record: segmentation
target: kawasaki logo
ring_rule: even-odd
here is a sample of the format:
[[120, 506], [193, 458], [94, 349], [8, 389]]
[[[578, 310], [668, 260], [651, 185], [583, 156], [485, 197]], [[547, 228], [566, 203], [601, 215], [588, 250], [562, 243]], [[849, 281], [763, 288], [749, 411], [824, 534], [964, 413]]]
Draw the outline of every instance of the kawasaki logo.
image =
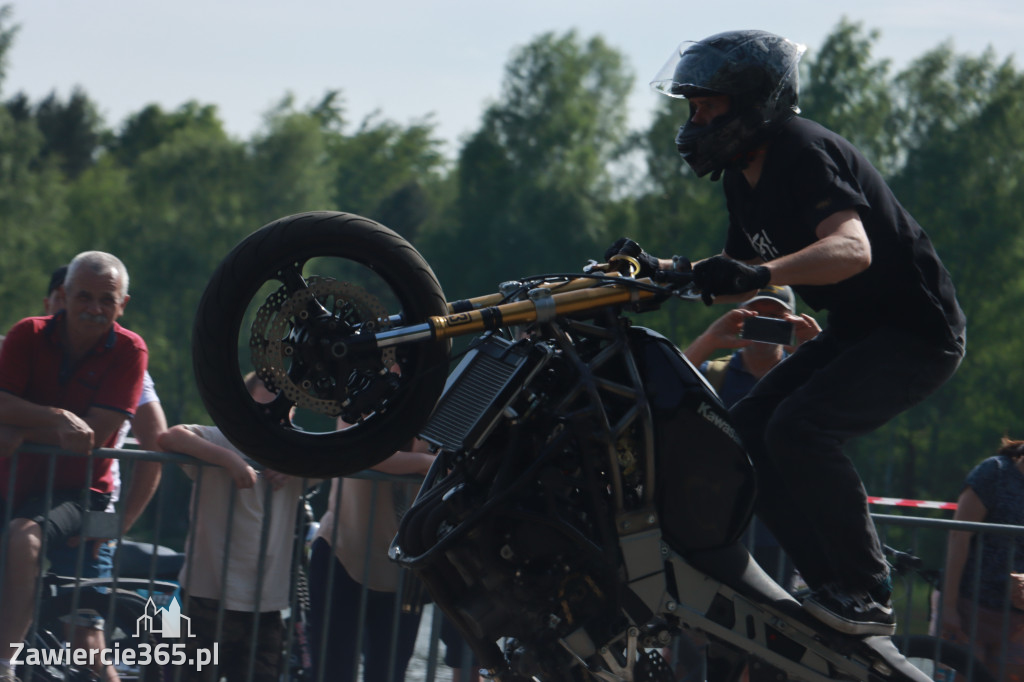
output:
[[739, 437], [732, 425], [720, 414], [714, 410], [712, 406], [702, 401], [698, 409], [698, 414], [724, 433], [738, 444], [742, 445]]

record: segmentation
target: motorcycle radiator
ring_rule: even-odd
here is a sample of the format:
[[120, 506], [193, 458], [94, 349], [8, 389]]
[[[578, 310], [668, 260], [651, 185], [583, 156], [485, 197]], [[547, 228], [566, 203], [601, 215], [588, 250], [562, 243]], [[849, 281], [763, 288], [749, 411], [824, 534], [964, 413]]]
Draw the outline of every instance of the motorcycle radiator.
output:
[[553, 353], [548, 346], [524, 341], [514, 342], [495, 335], [483, 335], [466, 355], [448, 378], [443, 394], [419, 437], [448, 452], [463, 454], [475, 450], [488, 436], [520, 391], [545, 364]]

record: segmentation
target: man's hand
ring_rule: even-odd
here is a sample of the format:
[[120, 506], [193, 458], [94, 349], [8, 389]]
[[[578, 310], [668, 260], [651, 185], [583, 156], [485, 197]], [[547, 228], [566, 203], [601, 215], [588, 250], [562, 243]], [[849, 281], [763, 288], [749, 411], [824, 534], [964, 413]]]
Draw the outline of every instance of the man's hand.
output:
[[644, 251], [637, 242], [622, 236], [606, 250], [604, 256], [606, 262], [611, 262], [615, 256], [623, 256], [635, 259], [639, 264], [640, 268], [635, 277], [651, 277], [660, 269], [660, 263], [658, 258]]
[[785, 317], [794, 323], [794, 331], [795, 345], [786, 347], [787, 352], [792, 352], [803, 343], [817, 336], [822, 330], [816, 319], [806, 313], [798, 316], [789, 314]]
[[746, 319], [758, 315], [753, 311], [740, 308], [735, 308], [725, 313], [711, 324], [701, 336], [707, 336], [717, 349], [728, 348], [733, 349], [745, 347], [754, 342], [740, 337]]
[[708, 328], [692, 341], [684, 351], [684, 355], [697, 367], [710, 358], [712, 354], [721, 349], [734, 349], [746, 347], [755, 342], [739, 337], [746, 319], [756, 315], [755, 311], [739, 308], [735, 308], [725, 313], [711, 324]]
[[717, 255], [697, 263], [694, 267], [694, 284], [702, 291], [702, 299], [707, 305], [711, 305], [715, 296], [720, 295], [740, 294], [758, 290], [766, 286], [771, 278], [771, 271], [765, 266], [750, 266], [722, 255]]
[[68, 451], [83, 454], [89, 454], [94, 446], [94, 431], [84, 419], [67, 410], [62, 410], [60, 422], [56, 429], [59, 447]]

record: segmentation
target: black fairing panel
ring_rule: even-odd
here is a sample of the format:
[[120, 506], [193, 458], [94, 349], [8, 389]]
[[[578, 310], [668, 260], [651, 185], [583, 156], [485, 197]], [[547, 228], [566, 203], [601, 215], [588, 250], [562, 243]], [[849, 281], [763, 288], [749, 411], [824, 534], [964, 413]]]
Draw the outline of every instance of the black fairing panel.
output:
[[649, 329], [633, 329], [638, 360], [654, 422], [657, 477], [661, 484], [655, 495], [664, 537], [679, 552], [725, 546], [737, 540], [746, 528], [752, 514], [756, 488], [752, 465], [731, 424], [726, 409], [702, 376], [671, 342]]

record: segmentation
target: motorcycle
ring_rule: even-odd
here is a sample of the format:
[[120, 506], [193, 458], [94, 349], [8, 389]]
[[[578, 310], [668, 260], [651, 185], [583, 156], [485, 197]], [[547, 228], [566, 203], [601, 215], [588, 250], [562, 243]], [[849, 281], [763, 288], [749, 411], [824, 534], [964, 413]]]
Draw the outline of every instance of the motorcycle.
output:
[[[377, 222], [346, 213], [314, 212], [282, 218], [251, 234], [223, 259], [202, 296], [195, 325], [192, 356], [200, 393], [213, 419], [239, 448], [272, 468], [301, 476], [342, 476], [375, 464], [418, 435], [438, 454], [392, 545], [391, 557], [414, 573], [468, 642], [489, 677], [499, 680], [674, 680], [673, 671], [660, 653], [679, 638], [696, 633], [708, 638], [708, 679], [737, 680], [752, 655], [778, 677], [800, 680], [929, 680], [902, 657], [888, 637], [844, 635], [815, 620], [754, 562], [739, 540], [750, 519], [756, 490], [752, 465], [715, 391], [669, 340], [635, 324], [626, 313], [652, 310], [672, 299], [699, 301], [688, 273], [673, 271], [638, 279], [639, 265], [627, 258], [604, 264], [592, 262], [579, 274], [537, 276], [500, 284], [499, 293], [448, 303], [428, 264], [406, 240]], [[278, 397], [264, 406], [251, 400], [242, 380], [250, 367]], [[453, 339], [472, 338], [454, 370], [448, 373]]]

